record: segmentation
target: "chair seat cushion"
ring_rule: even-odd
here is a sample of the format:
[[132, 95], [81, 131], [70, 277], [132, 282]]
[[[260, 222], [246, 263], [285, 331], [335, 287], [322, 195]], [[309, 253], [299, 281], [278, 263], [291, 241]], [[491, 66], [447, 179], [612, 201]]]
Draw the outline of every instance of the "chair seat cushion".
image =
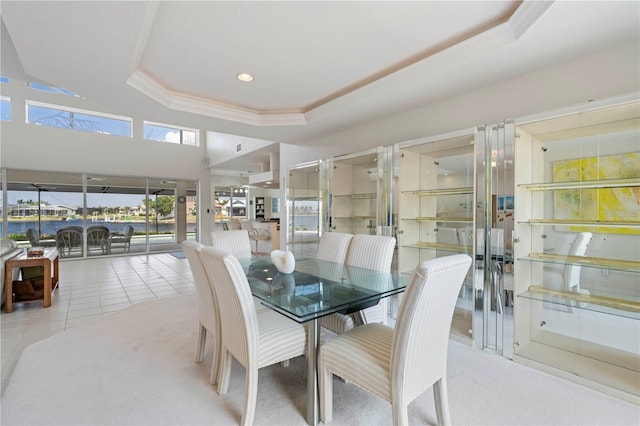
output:
[[306, 333], [302, 324], [297, 323], [270, 309], [263, 309], [256, 311], [259, 328], [258, 368], [274, 364], [304, 354], [306, 346]]
[[390, 364], [393, 336], [393, 328], [381, 324], [373, 323], [357, 327], [339, 336], [322, 346], [320, 352], [320, 369], [324, 368], [323, 364], [327, 366], [331, 372], [351, 382], [360, 383], [379, 396], [390, 402], [391, 397]]

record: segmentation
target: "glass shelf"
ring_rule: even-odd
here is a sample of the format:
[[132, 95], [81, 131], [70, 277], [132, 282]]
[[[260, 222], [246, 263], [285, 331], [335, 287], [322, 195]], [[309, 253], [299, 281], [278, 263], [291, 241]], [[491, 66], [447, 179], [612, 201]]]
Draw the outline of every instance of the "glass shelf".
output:
[[372, 199], [376, 198], [376, 193], [363, 193], [359, 194], [334, 194], [334, 197], [339, 198], [360, 199]]
[[527, 220], [518, 221], [518, 223], [524, 223], [532, 225], [554, 225], [577, 226], [584, 226], [607, 227], [617, 228], [640, 227], [640, 221], [617, 221], [595, 220], [585, 220], [577, 221], [558, 219], [533, 219]]
[[426, 221], [447, 222], [456, 222], [469, 223], [473, 223], [473, 218], [467, 217], [447, 217], [441, 216], [443, 217], [420, 217], [406, 218], [402, 218], [402, 220], [413, 221]]
[[403, 244], [402, 247], [418, 248], [422, 249], [426, 249], [447, 251], [459, 253], [471, 253], [473, 247], [469, 246], [457, 245], [438, 243], [434, 243], [418, 241], [412, 244]]
[[517, 185], [524, 188], [533, 191], [563, 190], [566, 189], [594, 189], [607, 188], [630, 187], [640, 186], [640, 178], [625, 178], [623, 179], [608, 179], [588, 181], [562, 182], [557, 182], [522, 184]]
[[376, 216], [335, 216], [334, 219], [354, 219], [371, 220], [375, 220], [376, 218]]
[[418, 190], [402, 191], [403, 194], [408, 194], [420, 196], [429, 196], [450, 195], [454, 195], [473, 194], [473, 187], [462, 187], [460, 188], [452, 188], [438, 189]]
[[640, 273], [640, 261], [633, 261], [593, 257], [571, 256], [546, 253], [530, 253], [529, 255], [518, 259], [522, 260], [561, 264], [578, 265], [582, 266], [630, 272]]
[[606, 314], [638, 320], [640, 320], [640, 301], [634, 300], [621, 299], [610, 297], [558, 290], [545, 288], [541, 286], [531, 285], [529, 290], [518, 295], [518, 297], [550, 303], [580, 309], [593, 311]]

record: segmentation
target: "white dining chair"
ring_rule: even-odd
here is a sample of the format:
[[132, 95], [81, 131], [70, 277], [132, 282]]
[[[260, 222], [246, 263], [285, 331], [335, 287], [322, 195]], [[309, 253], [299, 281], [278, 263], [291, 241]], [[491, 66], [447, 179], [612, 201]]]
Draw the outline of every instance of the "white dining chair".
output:
[[[586, 291], [580, 289], [580, 275], [582, 267], [581, 265], [567, 265], [564, 269], [563, 279], [564, 277], [564, 286], [563, 290], [579, 292], [580, 291]], [[568, 254], [571, 256], [585, 256], [589, 244], [594, 234], [590, 232], [580, 232], [576, 237], [575, 241], [574, 241]]]
[[[395, 237], [374, 235], [356, 234], [352, 239], [350, 243], [345, 262], [345, 265], [385, 272], [391, 272], [391, 268], [396, 241]], [[377, 305], [367, 308], [361, 311], [361, 315], [351, 314], [358, 326], [363, 319], [365, 323], [379, 322], [377, 323], [387, 324], [388, 310], [388, 298], [382, 298]]]
[[210, 383], [214, 385], [217, 383], [217, 378], [220, 355], [220, 344], [219, 339], [220, 333], [217, 302], [216, 296], [210, 284], [209, 279], [199, 256], [198, 251], [204, 246], [196, 241], [186, 240], [181, 243], [181, 245], [188, 261], [193, 276], [197, 299], [198, 309], [198, 316], [199, 322], [195, 361], [199, 363], [203, 361], [207, 334], [208, 332], [212, 335], [214, 343], [212, 367], [210, 377]]
[[236, 229], [238, 230], [216, 231], [211, 232], [212, 240], [212, 246], [223, 250], [231, 254], [240, 259], [253, 257], [252, 256], [251, 244], [248, 231], [246, 230]]
[[[243, 230], [237, 229], [238, 230], [216, 231], [212, 231], [212, 246], [233, 255], [238, 259], [251, 258], [252, 254], [250, 238], [247, 230]], [[254, 305], [257, 310], [266, 309], [258, 298], [254, 298]]]
[[[344, 264], [351, 239], [352, 239], [354, 234], [334, 232], [325, 232], [320, 241], [316, 257], [317, 259], [329, 262]], [[336, 313], [319, 318], [320, 326], [330, 330], [338, 334], [342, 333], [354, 327], [353, 319], [347, 314]]]
[[320, 240], [317, 253], [315, 258], [325, 261], [337, 263], [344, 263], [347, 255], [347, 253], [353, 234], [334, 232], [325, 232]]
[[306, 346], [306, 333], [303, 326], [270, 309], [258, 311], [254, 309], [251, 291], [244, 271], [237, 258], [224, 251], [211, 247], [204, 247], [199, 252], [206, 271], [214, 286], [218, 300], [225, 302], [219, 304], [221, 323], [221, 357], [217, 389], [219, 394], [225, 394], [228, 390], [231, 371], [231, 357], [235, 358], [245, 369], [245, 402], [241, 421], [241, 425], [250, 425], [254, 423], [258, 384], [258, 369], [264, 367], [285, 361], [304, 354]]
[[[425, 261], [418, 265], [408, 283], [399, 313], [395, 328], [376, 323], [363, 325], [338, 336], [320, 348], [318, 365], [319, 371], [320, 420], [326, 424], [332, 420], [333, 402], [333, 374], [337, 375], [352, 383], [373, 393], [391, 403], [394, 425], [408, 425], [407, 406], [417, 397], [433, 385], [437, 420], [439, 424], [451, 424], [446, 385], [446, 374], [449, 333], [457, 297], [472, 259], [464, 253]], [[359, 409], [351, 404], [350, 411]]]
[[[578, 292], [588, 294], [589, 290], [581, 288], [580, 283], [580, 278], [582, 266], [580, 265], [567, 264], [562, 268], [558, 268], [555, 264], [551, 267], [545, 267], [544, 272], [545, 279], [552, 287], [559, 286], [562, 291], [573, 292]], [[568, 253], [559, 253], [557, 254], [572, 256], [585, 256], [588, 246], [592, 239], [594, 233], [588, 232], [580, 232], [575, 235], [574, 241], [570, 243]], [[574, 312], [572, 304], [566, 306], [567, 312], [572, 313]]]

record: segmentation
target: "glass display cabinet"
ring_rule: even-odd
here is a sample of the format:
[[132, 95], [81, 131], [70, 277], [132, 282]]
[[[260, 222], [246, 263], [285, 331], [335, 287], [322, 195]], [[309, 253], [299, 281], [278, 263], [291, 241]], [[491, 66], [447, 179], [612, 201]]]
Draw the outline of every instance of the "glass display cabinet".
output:
[[[397, 190], [399, 194], [398, 207], [398, 267], [402, 273], [411, 274], [417, 265], [424, 260], [460, 253], [466, 253], [472, 256], [474, 252], [475, 173], [474, 134], [434, 141], [414, 141], [396, 145], [398, 168]], [[472, 333], [472, 321], [474, 306], [473, 288], [474, 274], [472, 268], [466, 278], [456, 306], [451, 334], [471, 339]]]
[[637, 402], [640, 392], [640, 103], [634, 102], [517, 126], [515, 151], [516, 175], [515, 274], [516, 311], [514, 353], [517, 357], [560, 370], [570, 377], [605, 386], [610, 392]]
[[329, 231], [357, 234], [382, 234], [381, 227], [387, 225], [384, 215], [385, 208], [382, 204], [383, 199], [380, 195], [384, 172], [383, 165], [383, 149], [381, 148], [361, 153], [337, 157], [331, 160], [331, 169], [328, 177], [330, 184], [331, 203], [329, 208], [328, 227]]

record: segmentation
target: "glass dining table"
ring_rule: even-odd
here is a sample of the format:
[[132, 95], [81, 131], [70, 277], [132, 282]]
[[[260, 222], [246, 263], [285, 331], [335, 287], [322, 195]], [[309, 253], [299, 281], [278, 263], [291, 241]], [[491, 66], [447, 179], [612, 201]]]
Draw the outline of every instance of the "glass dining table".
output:
[[319, 318], [334, 313], [352, 313], [377, 304], [381, 298], [388, 297], [403, 292], [408, 280], [408, 276], [349, 266], [308, 257], [297, 258], [294, 272], [290, 274], [281, 274], [268, 256], [261, 256], [243, 259], [239, 259], [244, 269], [253, 295], [266, 306], [299, 323], [307, 323], [308, 359], [307, 407], [306, 420], [309, 425], [318, 425], [318, 383], [317, 360], [320, 338]]

